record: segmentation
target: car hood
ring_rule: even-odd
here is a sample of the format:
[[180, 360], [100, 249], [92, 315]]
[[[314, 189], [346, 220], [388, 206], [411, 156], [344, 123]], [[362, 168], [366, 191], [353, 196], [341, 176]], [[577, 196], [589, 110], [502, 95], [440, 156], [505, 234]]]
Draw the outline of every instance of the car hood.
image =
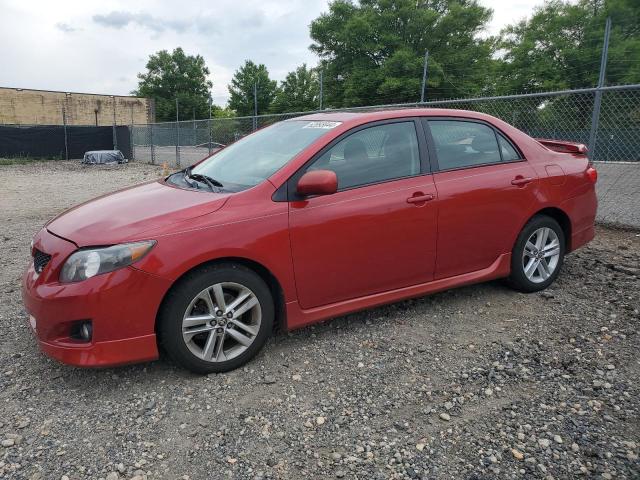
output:
[[66, 211], [49, 222], [46, 227], [49, 232], [73, 242], [80, 247], [89, 246], [107, 245], [129, 241], [144, 239], [144, 232], [175, 223], [211, 213], [221, 208], [231, 194], [227, 193], [217, 193], [188, 190], [172, 187], [159, 180], [124, 189], [89, 201]]

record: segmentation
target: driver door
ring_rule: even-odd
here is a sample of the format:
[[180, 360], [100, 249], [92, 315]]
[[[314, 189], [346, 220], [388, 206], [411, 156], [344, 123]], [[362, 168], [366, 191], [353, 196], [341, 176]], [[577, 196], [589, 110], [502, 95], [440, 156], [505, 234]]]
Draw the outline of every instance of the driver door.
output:
[[338, 191], [334, 194], [301, 199], [289, 202], [289, 221], [291, 245], [298, 298], [302, 308], [307, 309], [431, 281], [435, 266], [437, 196], [433, 178], [423, 160], [426, 152], [423, 134], [412, 118], [365, 125], [349, 132], [333, 142], [291, 180], [295, 181], [308, 170], [327, 169], [335, 171], [338, 178]]

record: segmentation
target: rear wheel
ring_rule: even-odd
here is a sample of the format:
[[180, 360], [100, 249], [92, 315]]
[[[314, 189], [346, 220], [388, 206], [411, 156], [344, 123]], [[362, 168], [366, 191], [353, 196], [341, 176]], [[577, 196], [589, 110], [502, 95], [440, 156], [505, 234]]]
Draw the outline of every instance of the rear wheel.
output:
[[273, 301], [269, 288], [257, 274], [242, 265], [232, 264], [223, 264], [204, 268], [190, 274], [171, 290], [160, 312], [158, 330], [163, 347], [178, 364], [196, 373], [224, 372], [237, 368], [251, 359], [265, 343], [272, 328], [274, 317]]
[[565, 239], [563, 230], [553, 218], [547, 216], [539, 215], [532, 218], [522, 230], [512, 251], [510, 284], [516, 289], [525, 292], [533, 292], [542, 290], [548, 287], [557, 277], [563, 262], [565, 251]]

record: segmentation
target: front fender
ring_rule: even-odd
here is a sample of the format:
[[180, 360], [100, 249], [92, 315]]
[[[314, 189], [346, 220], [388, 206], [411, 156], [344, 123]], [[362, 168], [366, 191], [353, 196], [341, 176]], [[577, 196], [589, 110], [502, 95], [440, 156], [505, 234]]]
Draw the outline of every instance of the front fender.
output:
[[296, 298], [288, 230], [288, 211], [286, 203], [276, 203], [281, 212], [255, 218], [218, 225], [200, 227], [179, 233], [156, 237], [157, 244], [151, 252], [139, 262], [135, 264], [136, 268], [174, 282], [189, 271], [205, 263], [226, 258], [241, 258], [262, 265], [277, 279], [283, 290], [285, 301], [292, 301]]

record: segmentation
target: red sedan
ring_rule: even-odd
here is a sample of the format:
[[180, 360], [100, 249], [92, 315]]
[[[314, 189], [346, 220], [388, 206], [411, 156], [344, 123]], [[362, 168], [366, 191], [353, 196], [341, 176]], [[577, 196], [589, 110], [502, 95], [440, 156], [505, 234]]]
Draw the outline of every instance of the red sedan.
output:
[[277, 325], [290, 330], [350, 312], [471, 283], [506, 277], [514, 288], [526, 293], [544, 289], [557, 278], [565, 255], [594, 238], [596, 172], [590, 165], [583, 145], [534, 139], [497, 118], [471, 111], [419, 109], [381, 112], [316, 114], [281, 122], [253, 133], [196, 165], [165, 178], [116, 192], [77, 206], [50, 221], [33, 239], [33, 260], [23, 277], [23, 300], [42, 351], [63, 362], [80, 366], [107, 366], [157, 359], [160, 346], [180, 365], [200, 373], [228, 371], [245, 363], [257, 353]]

